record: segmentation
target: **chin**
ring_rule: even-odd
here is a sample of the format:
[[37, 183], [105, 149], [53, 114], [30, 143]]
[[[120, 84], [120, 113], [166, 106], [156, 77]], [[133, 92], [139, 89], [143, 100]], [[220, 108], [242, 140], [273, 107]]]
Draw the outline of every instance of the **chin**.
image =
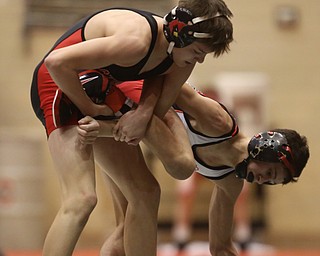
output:
[[180, 68], [183, 68], [187, 66], [187, 63], [185, 62], [177, 61], [173, 60], [175, 65]]

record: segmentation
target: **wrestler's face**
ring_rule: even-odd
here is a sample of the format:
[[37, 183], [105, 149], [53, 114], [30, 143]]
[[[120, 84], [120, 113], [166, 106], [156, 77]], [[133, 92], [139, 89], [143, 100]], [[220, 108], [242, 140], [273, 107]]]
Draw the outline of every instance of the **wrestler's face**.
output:
[[247, 180], [260, 184], [282, 184], [285, 180], [287, 176], [287, 171], [282, 163], [277, 163], [265, 162], [254, 160], [250, 160], [247, 167]]
[[174, 47], [172, 52], [173, 58], [174, 63], [179, 67], [185, 67], [188, 65], [195, 65], [196, 63], [200, 63], [204, 62], [204, 60], [207, 54], [211, 52], [211, 49], [205, 45], [198, 42], [195, 42], [183, 48], [178, 48]]

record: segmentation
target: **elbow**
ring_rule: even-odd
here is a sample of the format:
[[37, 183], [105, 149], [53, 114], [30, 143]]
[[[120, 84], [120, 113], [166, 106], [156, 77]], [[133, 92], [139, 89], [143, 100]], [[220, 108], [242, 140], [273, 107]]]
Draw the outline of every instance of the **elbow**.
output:
[[44, 63], [49, 72], [50, 72], [57, 69], [62, 66], [62, 62], [61, 58], [57, 52], [58, 51], [53, 51], [44, 59]]

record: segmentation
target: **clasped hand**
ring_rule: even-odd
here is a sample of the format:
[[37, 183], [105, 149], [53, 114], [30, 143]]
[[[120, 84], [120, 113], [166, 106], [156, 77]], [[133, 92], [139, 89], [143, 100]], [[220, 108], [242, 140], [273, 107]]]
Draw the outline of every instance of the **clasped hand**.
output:
[[78, 142], [80, 146], [81, 150], [82, 149], [87, 145], [93, 144], [99, 135], [100, 125], [98, 121], [93, 118], [89, 116], [87, 116], [78, 121], [78, 125], [77, 129], [78, 133]]
[[122, 116], [118, 122], [115, 126], [113, 130], [113, 135], [115, 140], [118, 141], [125, 142], [130, 145], [138, 145], [139, 143], [143, 138], [145, 134], [149, 120], [150, 119], [146, 116], [140, 113], [139, 114], [137, 110], [131, 110]]
[[[149, 121], [146, 116], [140, 115], [132, 110], [123, 115], [119, 120], [112, 130], [114, 139], [117, 141], [125, 142], [130, 145], [138, 145], [143, 138], [145, 134], [147, 127]], [[78, 121], [78, 125], [77, 129], [78, 133], [78, 140], [80, 148], [84, 148], [86, 145], [93, 144], [97, 138], [100, 134], [101, 127], [100, 122], [89, 116], [87, 116]], [[111, 136], [109, 135], [101, 135], [104, 136]]]

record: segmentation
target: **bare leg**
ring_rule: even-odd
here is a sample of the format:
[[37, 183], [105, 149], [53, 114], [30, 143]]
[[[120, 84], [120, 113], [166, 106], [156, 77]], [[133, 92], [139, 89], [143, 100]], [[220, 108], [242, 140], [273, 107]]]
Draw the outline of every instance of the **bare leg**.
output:
[[125, 256], [124, 241], [123, 236], [124, 238], [124, 224], [126, 211], [128, 203], [126, 199], [123, 195], [119, 189], [109, 176], [105, 174], [104, 177], [109, 188], [110, 188], [113, 202], [116, 220], [116, 227], [112, 234], [107, 238], [102, 247], [100, 251], [100, 256]]
[[196, 167], [187, 132], [183, 124], [175, 112], [171, 110], [166, 115], [163, 121], [155, 116], [152, 119], [148, 130], [143, 141], [161, 161], [168, 173], [174, 178], [183, 180], [191, 176]]
[[[160, 198], [160, 188], [158, 183], [150, 172], [145, 163], [140, 147], [129, 146], [125, 143], [117, 142], [110, 138], [99, 138], [94, 145], [96, 160], [102, 168], [113, 181], [119, 189], [113, 189], [113, 198], [117, 198], [116, 204], [118, 209], [116, 213], [124, 216], [124, 224], [123, 243], [126, 256], [137, 256], [146, 255], [155, 256], [157, 247], [157, 221], [158, 209]], [[121, 233], [118, 229], [119, 234], [115, 234], [115, 238]], [[128, 203], [126, 208], [124, 198]], [[104, 256], [110, 256], [107, 254], [100, 254]], [[121, 216], [117, 219], [121, 222]], [[107, 248], [108, 244], [103, 247]]]
[[192, 209], [194, 202], [195, 197], [199, 179], [201, 179], [197, 173], [195, 173], [186, 180], [181, 181], [177, 181], [176, 189], [177, 197], [177, 201], [174, 218], [174, 224], [172, 232], [173, 239], [178, 245], [182, 249], [189, 241], [191, 237], [192, 229], [192, 221], [191, 217], [192, 213]]
[[56, 130], [51, 133], [48, 142], [53, 162], [57, 171], [61, 189], [61, 194], [62, 204], [48, 233], [44, 244], [43, 253], [44, 256], [67, 256], [71, 255], [82, 231], [90, 215], [96, 204], [97, 200], [95, 190], [95, 177], [93, 155], [93, 151], [91, 146], [87, 146], [85, 149], [81, 150], [76, 145], [77, 132], [75, 126], [72, 127], [62, 128]]

